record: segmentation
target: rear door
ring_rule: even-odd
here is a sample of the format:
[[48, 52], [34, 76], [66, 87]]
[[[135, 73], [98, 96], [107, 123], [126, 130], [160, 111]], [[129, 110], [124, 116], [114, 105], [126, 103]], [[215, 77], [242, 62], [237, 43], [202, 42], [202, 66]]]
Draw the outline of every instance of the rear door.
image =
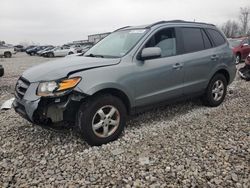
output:
[[183, 53], [182, 58], [183, 58], [184, 80], [184, 86], [183, 90], [184, 94], [198, 93], [204, 90], [206, 87], [207, 80], [211, 71], [213, 64], [218, 61], [218, 55], [212, 47], [212, 43], [208, 37], [206, 33], [202, 28], [194, 27], [183, 27], [179, 28], [182, 34]]

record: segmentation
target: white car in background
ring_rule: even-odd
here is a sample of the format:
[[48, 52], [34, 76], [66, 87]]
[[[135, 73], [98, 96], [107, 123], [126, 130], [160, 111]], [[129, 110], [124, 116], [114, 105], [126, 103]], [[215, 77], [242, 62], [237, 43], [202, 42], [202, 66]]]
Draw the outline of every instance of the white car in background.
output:
[[14, 55], [16, 53], [13, 46], [9, 45], [0, 45], [0, 57], [4, 57], [3, 56], [6, 58], [11, 58], [13, 53]]
[[60, 47], [55, 47], [54, 49], [47, 51], [42, 54], [41, 55], [45, 57], [65, 57], [65, 56], [77, 53], [77, 51], [74, 47], [66, 46], [62, 46]]
[[73, 54], [77, 52], [75, 48], [67, 46], [61, 46], [63, 47], [56, 48], [53, 50], [54, 56], [55, 57], [65, 57], [65, 56]]

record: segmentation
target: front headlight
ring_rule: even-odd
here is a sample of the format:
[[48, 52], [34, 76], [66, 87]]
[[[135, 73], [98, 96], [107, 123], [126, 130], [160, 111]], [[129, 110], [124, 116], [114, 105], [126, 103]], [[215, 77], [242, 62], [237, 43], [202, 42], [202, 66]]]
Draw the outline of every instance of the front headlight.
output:
[[81, 77], [75, 77], [73, 78], [65, 79], [57, 81], [53, 81], [43, 82], [39, 84], [37, 91], [37, 95], [40, 96], [59, 96], [64, 94], [68, 92], [74, 88], [81, 80]]

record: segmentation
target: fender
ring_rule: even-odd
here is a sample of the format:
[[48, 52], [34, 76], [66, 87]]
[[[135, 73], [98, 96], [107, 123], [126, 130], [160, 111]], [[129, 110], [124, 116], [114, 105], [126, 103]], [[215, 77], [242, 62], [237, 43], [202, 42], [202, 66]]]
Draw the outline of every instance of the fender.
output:
[[[114, 89], [118, 90], [122, 92], [128, 97], [131, 107], [134, 107], [135, 105], [135, 101], [132, 99], [134, 98], [132, 92], [130, 91], [125, 87], [119, 84], [110, 82], [106, 82], [108, 83], [104, 83], [97, 85], [96, 85], [84, 92], [84, 94], [89, 95], [93, 95], [98, 92], [105, 89]], [[83, 92], [80, 88], [76, 87], [78, 88], [75, 88], [76, 91]]]

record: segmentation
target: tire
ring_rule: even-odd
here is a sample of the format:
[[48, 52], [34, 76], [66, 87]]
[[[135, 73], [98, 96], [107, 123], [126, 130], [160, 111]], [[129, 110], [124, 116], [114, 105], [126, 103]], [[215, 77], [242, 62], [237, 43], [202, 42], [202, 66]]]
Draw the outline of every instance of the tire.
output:
[[54, 53], [52, 52], [50, 53], [48, 53], [48, 57], [52, 58], [53, 56], [54, 58]]
[[203, 102], [206, 106], [215, 107], [219, 106], [223, 101], [225, 97], [227, 90], [227, 81], [224, 75], [222, 74], [216, 74], [210, 81], [207, 88], [205, 93], [202, 99], [203, 99]]
[[5, 58], [11, 58], [12, 55], [11, 52], [5, 52], [4, 55]]
[[[110, 95], [99, 95], [89, 99], [88, 101], [80, 106], [77, 116], [77, 120], [76, 123], [80, 130], [82, 136], [87, 143], [92, 146], [99, 146], [115, 140], [121, 135], [124, 129], [126, 122], [126, 109], [124, 103], [118, 98], [114, 96]], [[108, 116], [109, 113], [114, 115]], [[111, 121], [113, 122], [111, 125]]]
[[236, 56], [235, 60], [235, 64], [239, 64], [241, 61], [241, 57], [240, 53], [237, 53]]
[[75, 54], [73, 52], [69, 52], [68, 55], [70, 55]]

